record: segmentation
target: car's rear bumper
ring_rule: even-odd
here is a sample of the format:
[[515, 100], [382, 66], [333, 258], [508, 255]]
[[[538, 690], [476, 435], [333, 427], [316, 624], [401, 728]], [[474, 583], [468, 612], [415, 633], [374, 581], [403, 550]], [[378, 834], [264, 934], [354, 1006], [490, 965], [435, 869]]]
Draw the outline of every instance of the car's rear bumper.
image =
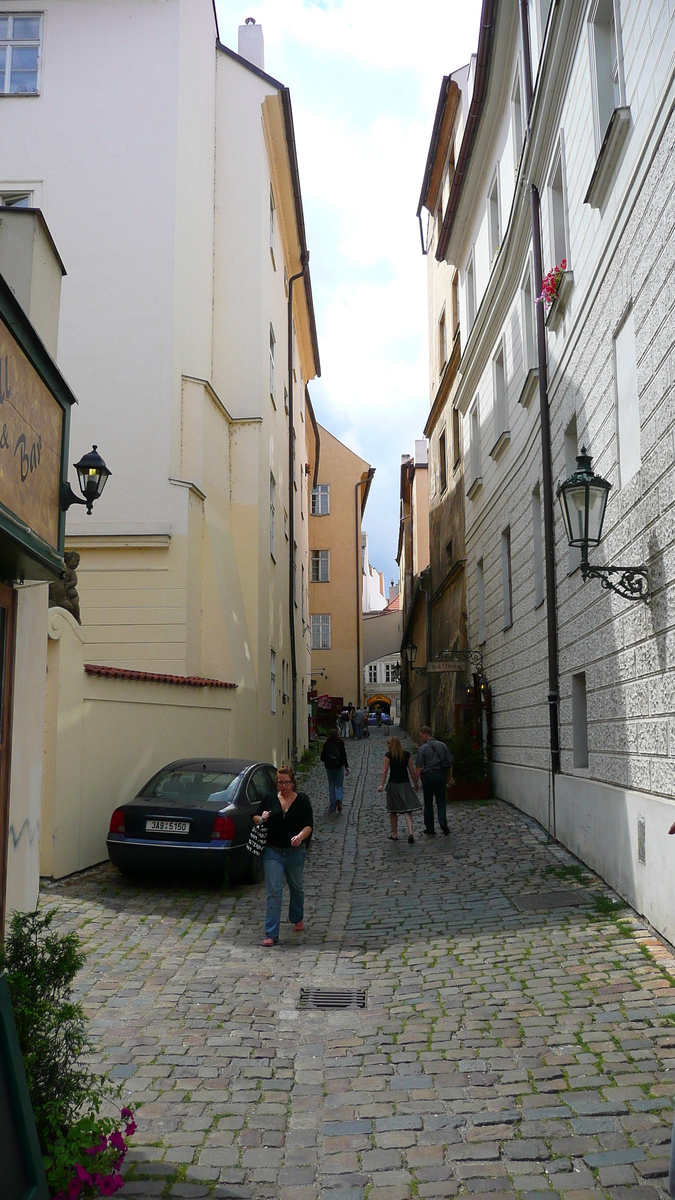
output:
[[230, 841], [218, 841], [203, 843], [152, 841], [141, 839], [127, 838], [122, 835], [110, 834], [106, 841], [109, 856], [112, 864], [121, 869], [204, 870], [223, 868], [230, 854], [245, 851], [245, 846], [236, 846]]

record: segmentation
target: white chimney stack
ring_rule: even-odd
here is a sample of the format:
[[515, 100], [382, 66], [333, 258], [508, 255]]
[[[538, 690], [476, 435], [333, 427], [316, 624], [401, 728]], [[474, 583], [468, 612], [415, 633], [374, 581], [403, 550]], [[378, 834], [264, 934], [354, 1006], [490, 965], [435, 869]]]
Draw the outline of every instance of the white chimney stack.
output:
[[262, 26], [256, 23], [254, 18], [248, 17], [244, 25], [238, 27], [238, 54], [260, 69], [264, 71], [264, 47]]

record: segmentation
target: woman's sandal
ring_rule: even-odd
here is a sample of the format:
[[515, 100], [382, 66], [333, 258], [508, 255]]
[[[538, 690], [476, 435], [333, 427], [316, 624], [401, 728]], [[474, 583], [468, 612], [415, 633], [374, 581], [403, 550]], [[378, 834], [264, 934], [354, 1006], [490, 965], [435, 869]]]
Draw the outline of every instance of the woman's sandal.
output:
[[389, 835], [389, 839], [387, 840], [397, 841], [399, 840], [397, 836], [391, 835]]
[[274, 939], [266, 937], [262, 941], [262, 947], [272, 947], [278, 943], [278, 939]]
[[413, 835], [409, 835], [408, 838], [408, 843], [410, 844], [414, 844], [414, 840], [415, 840]]

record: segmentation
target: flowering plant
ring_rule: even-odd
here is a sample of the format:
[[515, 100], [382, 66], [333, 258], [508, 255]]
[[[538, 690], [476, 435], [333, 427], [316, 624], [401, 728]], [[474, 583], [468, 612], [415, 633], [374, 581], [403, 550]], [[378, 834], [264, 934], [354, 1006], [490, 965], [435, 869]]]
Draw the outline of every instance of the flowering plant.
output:
[[50, 1190], [56, 1200], [81, 1200], [101, 1196], [111, 1196], [123, 1186], [123, 1178], [120, 1171], [128, 1147], [125, 1138], [131, 1137], [137, 1128], [130, 1108], [122, 1108], [120, 1116], [124, 1126], [124, 1134], [119, 1127], [119, 1121], [113, 1118], [97, 1117], [83, 1117], [56, 1139], [43, 1159]]
[[545, 303], [548, 310], [553, 303], [557, 295], [562, 277], [567, 268], [566, 259], [562, 259], [560, 264], [553, 267], [546, 275], [542, 281], [542, 291], [538, 300]]

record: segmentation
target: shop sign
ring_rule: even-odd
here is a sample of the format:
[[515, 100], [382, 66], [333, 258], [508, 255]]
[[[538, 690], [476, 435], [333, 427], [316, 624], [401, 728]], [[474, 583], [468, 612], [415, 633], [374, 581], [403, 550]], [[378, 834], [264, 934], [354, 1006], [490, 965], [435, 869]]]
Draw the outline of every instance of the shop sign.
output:
[[450, 660], [451, 661], [433, 661], [427, 662], [426, 667], [428, 673], [456, 673], [464, 670], [465, 664], [462, 662]]
[[0, 320], [0, 502], [51, 547], [58, 547], [62, 443], [64, 412], [5, 325]]

